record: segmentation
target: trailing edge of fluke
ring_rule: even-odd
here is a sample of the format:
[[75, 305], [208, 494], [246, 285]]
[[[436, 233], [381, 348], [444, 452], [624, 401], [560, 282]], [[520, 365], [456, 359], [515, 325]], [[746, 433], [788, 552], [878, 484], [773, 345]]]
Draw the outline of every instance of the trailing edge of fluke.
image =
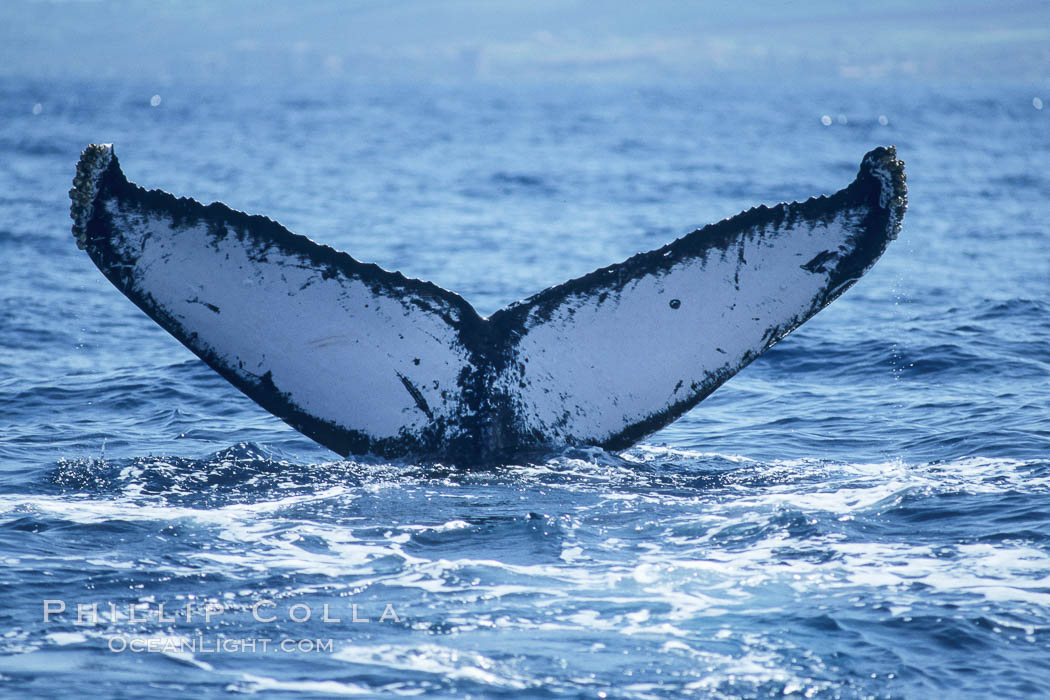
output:
[[483, 318], [458, 294], [381, 268], [292, 233], [270, 219], [137, 186], [125, 179], [111, 145], [91, 145], [82, 153], [71, 193], [74, 237], [106, 277], [150, 317], [245, 394], [296, 429], [339, 454], [371, 454], [473, 464], [504, 461], [516, 455], [568, 445], [595, 445], [620, 450], [675, 420], [778, 341], [840, 295], [870, 268], [898, 233], [906, 207], [905, 173], [892, 146], [865, 154], [855, 181], [839, 192], [801, 202], [758, 207], [693, 232], [665, 246], [548, 289]]

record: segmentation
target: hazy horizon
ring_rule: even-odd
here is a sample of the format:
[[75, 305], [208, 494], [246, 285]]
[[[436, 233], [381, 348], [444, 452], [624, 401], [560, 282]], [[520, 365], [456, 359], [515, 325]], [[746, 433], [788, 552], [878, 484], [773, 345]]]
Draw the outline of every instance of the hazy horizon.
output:
[[48, 1], [14, 0], [0, 7], [0, 75], [47, 79], [87, 77], [168, 83], [177, 81], [247, 83], [321, 80], [352, 83], [366, 81], [477, 81], [503, 83], [550, 81], [716, 82], [725, 80], [829, 82], [1001, 82], [1050, 84], [1050, 7], [1029, 1], [1000, 3], [991, 9], [979, 2], [885, 2], [877, 8], [846, 7], [826, 0], [803, 4], [775, 2], [729, 6], [656, 1], [648, 4], [538, 1], [524, 5], [457, 0], [439, 5], [412, 0], [397, 2], [234, 2]]

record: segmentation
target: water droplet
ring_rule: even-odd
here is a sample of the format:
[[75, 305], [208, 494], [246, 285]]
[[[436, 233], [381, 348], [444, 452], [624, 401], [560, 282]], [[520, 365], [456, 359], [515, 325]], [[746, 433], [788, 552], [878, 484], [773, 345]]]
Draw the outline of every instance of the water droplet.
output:
[[43, 108], [42, 103], [35, 103], [32, 108], [32, 113], [34, 116], [42, 114]]
[[679, 299], [675, 298], [676, 299], [671, 299], [669, 303], [670, 308], [674, 309], [678, 309], [681, 305], [681, 301]]
[[1042, 99], [1038, 97], [1034, 97], [1032, 100], [1032, 104], [1034, 108], [1038, 110], [1042, 110], [1044, 105]]
[[883, 126], [889, 125], [888, 124], [888, 118], [884, 115], [879, 115], [878, 119], [878, 123]]
[[830, 126], [832, 123], [832, 118], [828, 115], [822, 115], [820, 119], [821, 124], [825, 126]]
[[149, 103], [151, 107], [156, 107], [160, 105], [162, 101], [162, 99], [160, 95], [155, 94], [150, 98]]

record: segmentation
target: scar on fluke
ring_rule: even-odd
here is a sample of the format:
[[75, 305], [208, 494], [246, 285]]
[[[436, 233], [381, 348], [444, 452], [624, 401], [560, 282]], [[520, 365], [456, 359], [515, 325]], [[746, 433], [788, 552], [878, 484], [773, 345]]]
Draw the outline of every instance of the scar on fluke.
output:
[[826, 250], [819, 253], [806, 263], [800, 267], [814, 274], [825, 271], [824, 264], [832, 260], [836, 257], [836, 252]]
[[537, 293], [483, 318], [458, 294], [357, 259], [289, 231], [273, 220], [140, 187], [127, 180], [110, 145], [91, 145], [83, 152], [70, 193], [73, 236], [100, 270], [129, 299], [239, 390], [299, 431], [342, 455], [363, 453], [474, 464], [512, 460], [517, 455], [576, 444], [622, 449], [672, 422], [855, 283], [898, 235], [908, 200], [904, 167], [891, 146], [866, 153], [854, 181], [839, 191], [800, 202], [762, 205], [695, 231], [665, 245]]
[[415, 402], [419, 409], [425, 413], [430, 420], [435, 419], [423, 395], [415, 385], [406, 377], [400, 373], [396, 373], [403, 385]]
[[220, 308], [215, 305], [208, 302], [203, 301], [196, 297], [192, 299], [186, 299], [187, 303], [199, 304], [204, 306], [213, 312], [217, 314], [221, 312]]

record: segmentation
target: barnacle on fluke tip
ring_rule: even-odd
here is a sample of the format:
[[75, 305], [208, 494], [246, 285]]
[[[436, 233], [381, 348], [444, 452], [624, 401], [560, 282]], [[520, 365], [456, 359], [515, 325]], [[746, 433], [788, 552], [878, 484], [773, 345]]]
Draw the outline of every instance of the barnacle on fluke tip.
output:
[[73, 233], [79, 248], [84, 249], [86, 245], [87, 222], [91, 219], [98, 188], [98, 182], [104, 172], [108, 168], [112, 155], [112, 144], [89, 145], [82, 153], [73, 182], [73, 186], [69, 192], [71, 200], [71, 216], [73, 220]]
[[801, 202], [758, 207], [693, 232], [665, 246], [548, 289], [483, 318], [461, 297], [430, 283], [404, 277], [292, 233], [269, 219], [137, 187], [125, 178], [111, 146], [92, 146], [83, 152], [71, 192], [74, 237], [108, 279], [147, 314], [244, 393], [296, 429], [340, 454], [369, 453], [472, 464], [507, 460], [524, 452], [587, 444], [620, 450], [673, 421], [843, 292], [871, 267], [898, 233], [907, 203], [904, 167], [891, 146], [865, 154], [857, 178], [842, 191]]

